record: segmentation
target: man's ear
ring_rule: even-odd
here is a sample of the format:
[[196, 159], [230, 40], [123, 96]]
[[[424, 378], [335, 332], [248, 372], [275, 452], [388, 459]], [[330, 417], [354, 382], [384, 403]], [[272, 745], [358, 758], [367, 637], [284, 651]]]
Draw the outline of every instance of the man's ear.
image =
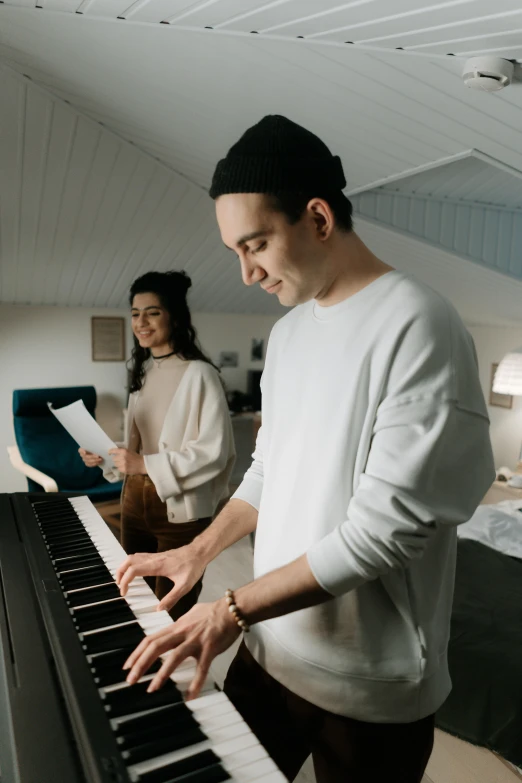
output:
[[318, 239], [322, 241], [327, 240], [331, 235], [335, 226], [335, 219], [331, 208], [326, 200], [319, 198], [312, 198], [307, 205], [307, 211], [314, 223]]

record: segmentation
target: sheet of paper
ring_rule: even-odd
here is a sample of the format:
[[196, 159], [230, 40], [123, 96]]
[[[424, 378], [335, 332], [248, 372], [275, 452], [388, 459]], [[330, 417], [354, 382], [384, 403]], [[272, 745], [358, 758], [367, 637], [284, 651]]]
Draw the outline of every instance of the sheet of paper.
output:
[[110, 466], [115, 466], [109, 453], [110, 449], [117, 448], [116, 444], [112, 441], [87, 410], [82, 400], [78, 400], [68, 405], [57, 409], [52, 408], [52, 403], [48, 403], [49, 409], [60, 422], [78, 444], [81, 447], [102, 457]]

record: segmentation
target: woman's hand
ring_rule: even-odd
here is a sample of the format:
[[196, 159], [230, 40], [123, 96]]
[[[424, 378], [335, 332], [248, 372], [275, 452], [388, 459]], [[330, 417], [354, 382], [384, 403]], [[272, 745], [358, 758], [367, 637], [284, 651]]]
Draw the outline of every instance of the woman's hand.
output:
[[161, 687], [176, 668], [188, 657], [194, 657], [197, 661], [196, 673], [186, 693], [187, 700], [197, 697], [206, 679], [212, 660], [231, 646], [240, 635], [241, 630], [230, 613], [225, 598], [212, 603], [199, 603], [173, 624], [157, 633], [145, 638], [128, 658], [123, 668], [130, 669], [127, 681], [132, 684], [138, 680], [162, 654], [172, 651], [164, 660], [160, 669], [154, 676], [147, 690], [151, 692]]
[[109, 451], [115, 465], [119, 472], [126, 475], [145, 474], [147, 473], [143, 456], [137, 453], [124, 448], [116, 448]]
[[85, 465], [89, 467], [95, 467], [100, 466], [103, 462], [103, 458], [97, 455], [82, 448], [79, 448], [78, 451]]
[[158, 606], [158, 610], [169, 610], [178, 602], [180, 598], [187, 594], [203, 575], [207, 562], [198, 552], [193, 544], [159, 553], [138, 553], [128, 556], [118, 568], [116, 574], [116, 581], [120, 589], [121, 596], [125, 596], [129, 585], [136, 576], [165, 576], [175, 583], [173, 589], [163, 598]]

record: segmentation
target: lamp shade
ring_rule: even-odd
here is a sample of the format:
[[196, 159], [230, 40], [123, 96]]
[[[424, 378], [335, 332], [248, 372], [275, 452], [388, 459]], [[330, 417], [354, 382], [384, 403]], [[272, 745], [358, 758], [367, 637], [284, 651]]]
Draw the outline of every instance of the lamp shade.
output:
[[496, 371], [493, 386], [493, 392], [501, 394], [516, 395], [522, 395], [522, 347], [515, 351], [508, 353], [501, 361]]

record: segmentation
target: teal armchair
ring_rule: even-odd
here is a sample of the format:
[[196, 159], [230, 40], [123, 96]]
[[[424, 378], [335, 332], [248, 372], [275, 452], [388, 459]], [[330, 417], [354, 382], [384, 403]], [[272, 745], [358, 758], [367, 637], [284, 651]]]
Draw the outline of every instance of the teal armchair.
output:
[[7, 448], [12, 465], [27, 477], [29, 491], [61, 492], [71, 495], [87, 495], [93, 502], [98, 503], [119, 499], [123, 483], [110, 483], [104, 478], [100, 468], [87, 468], [78, 453], [78, 445], [49, 410], [47, 405], [50, 401], [55, 409], [82, 399], [88, 411], [94, 416], [97, 398], [95, 388], [91, 386], [14, 390], [13, 395], [13, 416], [16, 445]]

